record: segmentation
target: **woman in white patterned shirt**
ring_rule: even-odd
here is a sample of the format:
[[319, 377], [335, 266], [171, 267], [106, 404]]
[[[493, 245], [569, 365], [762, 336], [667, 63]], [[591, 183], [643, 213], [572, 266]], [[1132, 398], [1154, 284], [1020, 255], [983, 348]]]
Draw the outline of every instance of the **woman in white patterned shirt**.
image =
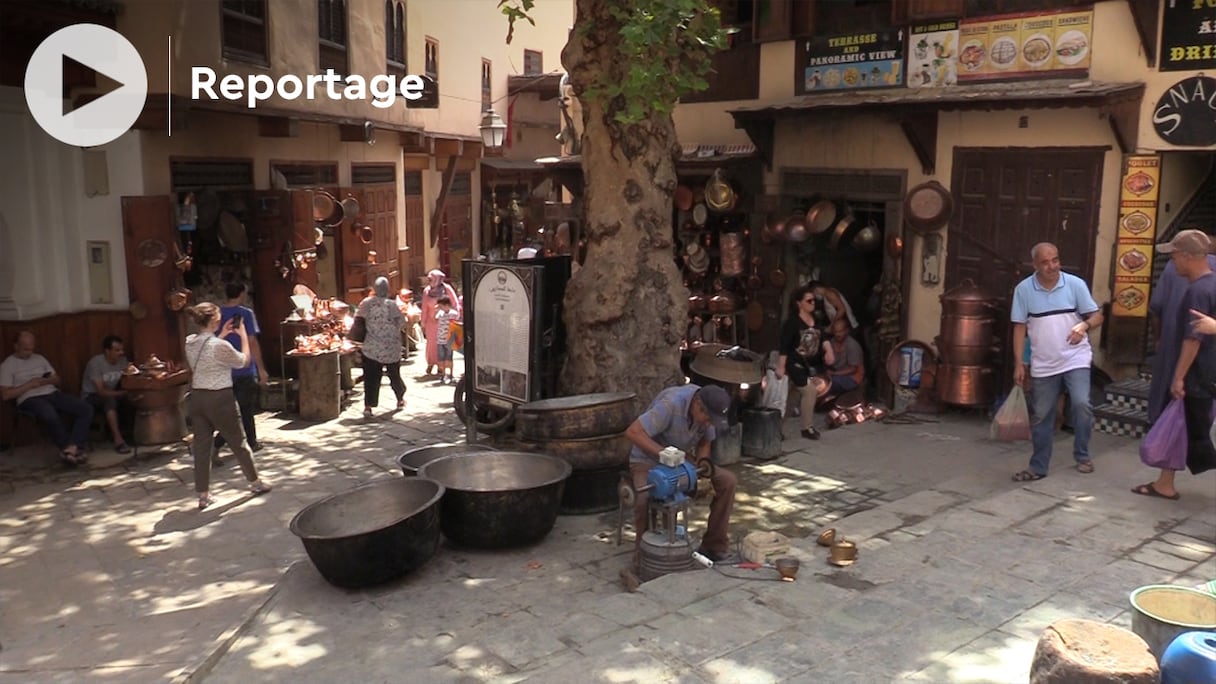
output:
[[366, 326], [366, 335], [361, 347], [365, 407], [363, 416], [370, 419], [377, 404], [382, 375], [387, 375], [397, 400], [397, 410], [405, 408], [405, 396], [406, 388], [400, 374], [400, 364], [402, 357], [402, 343], [401, 332], [405, 319], [394, 299], [389, 298], [389, 282], [385, 277], [379, 277], [373, 282], [373, 294], [360, 302], [356, 314], [364, 318]]
[[[259, 479], [252, 455], [245, 443], [245, 437], [232, 387], [231, 370], [249, 365], [249, 338], [238, 317], [231, 319], [220, 329], [221, 312], [218, 306], [208, 301], [186, 309], [189, 316], [200, 329], [199, 333], [188, 336], [186, 340], [186, 358], [192, 372], [188, 411], [194, 436], [192, 444], [196, 491], [199, 497], [198, 506], [201, 511], [215, 502], [209, 493], [209, 485], [214, 432], [218, 431], [232, 448], [255, 496], [267, 493], [272, 489]], [[234, 333], [238, 335], [242, 350], [237, 350], [223, 338]]]

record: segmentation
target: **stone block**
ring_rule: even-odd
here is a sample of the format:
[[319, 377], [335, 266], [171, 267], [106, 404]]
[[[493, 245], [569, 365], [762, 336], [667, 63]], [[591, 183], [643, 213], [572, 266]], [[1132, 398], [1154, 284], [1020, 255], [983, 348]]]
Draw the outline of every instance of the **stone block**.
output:
[[1083, 619], [1068, 618], [1053, 623], [1045, 629], [1038, 643], [1031, 668], [1030, 684], [1102, 684], [1112, 682], [1124, 684], [1157, 684], [1161, 677], [1156, 661], [1145, 642], [1136, 634], [1116, 626]]

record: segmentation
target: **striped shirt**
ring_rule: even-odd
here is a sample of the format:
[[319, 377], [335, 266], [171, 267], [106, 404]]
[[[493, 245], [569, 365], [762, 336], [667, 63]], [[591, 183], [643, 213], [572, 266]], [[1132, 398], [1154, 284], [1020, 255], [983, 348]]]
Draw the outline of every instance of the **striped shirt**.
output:
[[[647, 434], [662, 447], [672, 446], [694, 455], [700, 442], [704, 439], [712, 440], [717, 436], [712, 425], [701, 425], [692, 420], [690, 413], [691, 403], [700, 386], [692, 384], [664, 389], [658, 394], [644, 413], [637, 419]], [[631, 449], [630, 462], [658, 463], [656, 459], [645, 453], [635, 445]]]
[[1069, 345], [1068, 340], [1071, 329], [1099, 309], [1084, 281], [1070, 274], [1061, 272], [1055, 286], [1048, 291], [1033, 274], [1019, 283], [1015, 288], [1010, 321], [1027, 325], [1032, 352], [1030, 373], [1032, 377], [1048, 377], [1077, 369], [1090, 367], [1092, 360], [1092, 350], [1087, 334], [1077, 345]]

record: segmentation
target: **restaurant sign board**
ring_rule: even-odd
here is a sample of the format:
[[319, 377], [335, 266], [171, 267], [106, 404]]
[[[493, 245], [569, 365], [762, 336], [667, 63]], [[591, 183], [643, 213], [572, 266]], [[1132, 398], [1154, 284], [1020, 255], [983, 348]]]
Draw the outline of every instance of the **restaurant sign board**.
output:
[[901, 86], [904, 82], [903, 62], [905, 29], [889, 29], [864, 33], [810, 38], [798, 41], [798, 47], [805, 53], [800, 61], [804, 66], [797, 80], [797, 90], [799, 94], [828, 91], [847, 90]]
[[1162, 16], [1161, 55], [1159, 70], [1169, 71], [1211, 69], [1216, 68], [1216, 0], [1166, 0]]
[[959, 21], [955, 19], [911, 26], [908, 41], [907, 76], [907, 85], [911, 88], [951, 86], [956, 84], [959, 42]]
[[1160, 97], [1152, 113], [1152, 123], [1157, 134], [1165, 141], [1175, 145], [1204, 147], [1216, 145], [1216, 78], [1205, 76], [1193, 76], [1175, 83]]
[[958, 82], [970, 82], [1087, 75], [1091, 60], [1093, 13], [1091, 9], [1083, 11], [1066, 11], [1047, 14], [1017, 14], [964, 20], [960, 27], [960, 45], [958, 59]]
[[1143, 318], [1147, 316], [1151, 284], [1160, 178], [1160, 157], [1156, 155], [1127, 155], [1124, 160], [1125, 167], [1121, 183], [1119, 209], [1119, 221], [1116, 240], [1116, 264], [1112, 308], [1113, 317]]

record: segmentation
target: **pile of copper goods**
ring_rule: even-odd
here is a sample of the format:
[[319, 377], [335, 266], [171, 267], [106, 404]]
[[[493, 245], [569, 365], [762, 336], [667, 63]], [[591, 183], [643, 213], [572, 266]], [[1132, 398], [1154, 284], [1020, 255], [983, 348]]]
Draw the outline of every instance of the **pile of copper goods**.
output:
[[1002, 348], [1001, 339], [996, 335], [997, 313], [1000, 301], [984, 291], [971, 280], [966, 278], [962, 284], [941, 296], [942, 316], [940, 336], [937, 341], [941, 362], [936, 378], [937, 397], [942, 403], [967, 407], [981, 407], [990, 405], [995, 397], [995, 370]]

